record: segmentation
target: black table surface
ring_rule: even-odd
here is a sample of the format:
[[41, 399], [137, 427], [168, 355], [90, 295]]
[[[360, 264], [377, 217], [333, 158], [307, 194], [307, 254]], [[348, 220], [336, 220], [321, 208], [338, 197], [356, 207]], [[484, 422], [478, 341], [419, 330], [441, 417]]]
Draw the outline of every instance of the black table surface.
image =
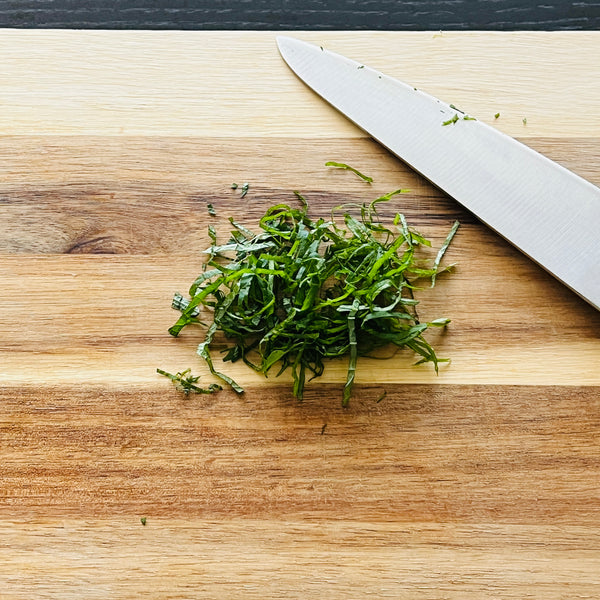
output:
[[562, 0], [404, 0], [300, 0], [160, 0], [0, 0], [0, 27], [17, 28], [154, 29], [200, 30], [204, 29], [239, 30], [493, 30], [594, 30], [600, 28], [600, 2], [596, 0], [573, 2]]

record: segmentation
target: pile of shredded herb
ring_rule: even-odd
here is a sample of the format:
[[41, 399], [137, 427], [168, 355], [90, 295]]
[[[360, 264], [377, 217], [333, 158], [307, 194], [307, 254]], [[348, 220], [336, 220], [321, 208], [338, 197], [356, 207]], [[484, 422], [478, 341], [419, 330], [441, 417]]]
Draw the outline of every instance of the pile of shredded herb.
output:
[[[293, 395], [302, 400], [306, 380], [322, 375], [327, 358], [347, 357], [348, 364], [342, 404], [349, 404], [359, 356], [371, 355], [382, 347], [408, 348], [421, 357], [417, 364], [431, 362], [437, 372], [440, 359], [423, 335], [428, 327], [444, 327], [450, 319], [442, 318], [429, 322], [420, 322], [413, 292], [424, 285], [433, 287], [439, 274], [452, 267], [441, 267], [440, 262], [459, 224], [454, 224], [434, 260], [419, 259], [419, 247], [432, 245], [428, 240], [408, 226], [403, 214], [397, 213], [388, 227], [378, 219], [377, 205], [405, 191], [397, 190], [379, 198], [367, 205], [344, 205], [333, 210], [331, 220], [309, 218], [307, 201], [297, 191], [298, 207], [281, 204], [270, 207], [258, 223], [259, 230], [255, 232], [230, 218], [233, 228], [228, 242], [219, 245], [214, 227], [208, 226], [212, 244], [204, 252], [209, 256], [203, 271], [191, 285], [188, 299], [176, 293], [172, 305], [182, 314], [168, 332], [175, 337], [189, 324], [207, 327], [205, 338], [196, 351], [206, 362], [211, 372], [241, 393], [243, 388], [227, 375], [214, 369], [211, 353], [217, 332], [221, 332], [227, 342], [223, 362], [242, 361], [265, 376], [273, 370], [279, 375], [290, 368], [293, 379]], [[194, 390], [196, 383], [186, 372], [169, 377], [187, 391]], [[338, 222], [337, 213], [342, 213], [343, 225]]]

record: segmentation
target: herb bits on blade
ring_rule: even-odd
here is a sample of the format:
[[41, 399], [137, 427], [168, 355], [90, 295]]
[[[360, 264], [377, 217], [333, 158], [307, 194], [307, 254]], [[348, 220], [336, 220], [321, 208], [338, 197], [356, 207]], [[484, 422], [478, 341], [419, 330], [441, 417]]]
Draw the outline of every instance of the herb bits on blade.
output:
[[[212, 358], [213, 344], [218, 331], [226, 341], [223, 363], [241, 361], [260, 373], [292, 371], [294, 396], [302, 400], [306, 380], [322, 375], [328, 359], [344, 357], [347, 361], [347, 375], [341, 403], [348, 405], [360, 357], [370, 355], [384, 346], [409, 349], [420, 357], [418, 363], [431, 362], [437, 372], [440, 359], [423, 335], [429, 327], [444, 327], [450, 320], [443, 318], [424, 323], [419, 320], [413, 290], [434, 285], [439, 274], [451, 267], [441, 267], [441, 260], [458, 227], [458, 221], [454, 224], [434, 260], [426, 262], [418, 256], [420, 246], [431, 246], [430, 242], [408, 225], [400, 212], [387, 224], [382, 223], [377, 214], [377, 207], [405, 191], [397, 190], [362, 205], [343, 205], [333, 210], [331, 219], [311, 219], [306, 200], [296, 191], [296, 205], [280, 204], [270, 207], [252, 230], [230, 218], [232, 229], [227, 243], [218, 244], [213, 227], [209, 232], [212, 243], [205, 251], [207, 258], [205, 269], [191, 285], [188, 299], [176, 294], [173, 305], [182, 314], [168, 332], [175, 337], [188, 325], [206, 326], [206, 334], [196, 353], [205, 360], [210, 371], [239, 393], [244, 389], [229, 376], [215, 369]], [[184, 389], [194, 391], [197, 379], [171, 376]], [[327, 163], [332, 166], [358, 171], [341, 163]]]

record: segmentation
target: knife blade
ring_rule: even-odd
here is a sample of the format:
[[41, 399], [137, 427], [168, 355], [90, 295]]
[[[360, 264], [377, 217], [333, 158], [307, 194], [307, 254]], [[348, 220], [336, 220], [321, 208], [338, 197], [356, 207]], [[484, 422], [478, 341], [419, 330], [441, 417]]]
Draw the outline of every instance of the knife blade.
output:
[[281, 55], [293, 72], [320, 96], [417, 172], [461, 204], [487, 225], [600, 311], [600, 189], [591, 183], [522, 143], [479, 120], [473, 119], [455, 107], [409, 85], [339, 54], [291, 37], [277, 36], [277, 43]]

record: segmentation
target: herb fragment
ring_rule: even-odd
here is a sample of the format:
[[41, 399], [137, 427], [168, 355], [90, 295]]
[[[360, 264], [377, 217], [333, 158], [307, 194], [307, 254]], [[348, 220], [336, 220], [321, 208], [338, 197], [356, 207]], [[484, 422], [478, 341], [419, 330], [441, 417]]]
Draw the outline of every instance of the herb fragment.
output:
[[459, 221], [455, 221], [445, 240], [439, 250], [433, 264], [433, 272], [431, 275], [431, 287], [435, 287], [436, 278], [439, 273], [446, 271], [452, 268], [455, 265], [450, 265], [440, 270], [440, 263], [453, 238], [457, 231], [460, 225]]
[[499, 112], [494, 115], [494, 119], [498, 119], [500, 117], [500, 113]]
[[143, 526], [146, 526], [147, 522], [147, 521], [146, 517], [142, 517], [141, 519], [140, 517], [140, 521]]
[[173, 381], [176, 387], [187, 395], [191, 392], [202, 394], [210, 394], [222, 390], [222, 386], [212, 383], [206, 389], [196, 385], [200, 377], [191, 375], [191, 369], [186, 369], [185, 371], [174, 374], [169, 373], [157, 367], [157, 372]]
[[523, 125], [527, 125], [527, 119], [525, 116], [522, 120]]
[[455, 113], [453, 117], [450, 119], [442, 123], [442, 126], [446, 126], [448, 125], [455, 124], [459, 119], [458, 114]]
[[[352, 214], [343, 206], [334, 209], [331, 220], [309, 218], [307, 200], [296, 192], [300, 207], [278, 204], [269, 208], [258, 222], [259, 232], [254, 232], [230, 218], [233, 229], [227, 242], [219, 245], [213, 231], [205, 270], [191, 285], [188, 300], [176, 294], [173, 305], [182, 314], [168, 332], [175, 337], [188, 325], [206, 326], [199, 319], [201, 315], [213, 315], [204, 339], [196, 352], [206, 363], [210, 371], [240, 393], [244, 389], [228, 376], [214, 369], [211, 351], [218, 342], [225, 362], [242, 362], [266, 376], [275, 368], [278, 375], [289, 370], [293, 379], [293, 395], [302, 400], [306, 380], [322, 375], [327, 359], [346, 358], [348, 362], [342, 403], [345, 407], [350, 400], [359, 358], [386, 347], [409, 349], [421, 357], [418, 363], [431, 362], [437, 372], [439, 363], [447, 360], [438, 357], [423, 335], [429, 327], [443, 327], [450, 321], [444, 318], [425, 323], [420, 321], [416, 309], [419, 302], [413, 295], [428, 279], [435, 286], [437, 275], [450, 269], [439, 265], [458, 227], [456, 222], [432, 263], [420, 258], [420, 248], [430, 246], [431, 242], [409, 227], [402, 213], [397, 213], [391, 224], [386, 225], [379, 219], [377, 207], [405, 190], [397, 190], [357, 207], [358, 213]], [[190, 375], [189, 370], [174, 375], [158, 370], [187, 392], [195, 390], [198, 378]], [[336, 166], [357, 172], [343, 163], [332, 163]]]
[[321, 435], [324, 435], [325, 431], [327, 427], [327, 423], [323, 424], [323, 425], [321, 429]]
[[325, 163], [325, 166], [329, 166], [347, 170], [351, 171], [364, 181], [371, 184], [374, 180], [370, 177], [363, 174], [356, 169], [346, 164], [333, 161], [329, 161]]
[[[442, 126], [445, 126], [453, 124], [460, 120], [467, 121], [476, 121], [477, 119], [468, 115], [465, 114], [460, 111], [464, 116], [460, 118], [456, 112], [453, 117], [450, 119], [442, 123]], [[457, 108], [452, 105], [449, 105], [453, 108]]]
[[207, 203], [207, 208], [209, 215], [214, 216], [216, 216], [216, 212], [213, 205], [211, 203]]
[[[242, 184], [241, 189], [241, 198], [244, 198], [248, 192], [250, 187], [250, 183], [246, 182]], [[230, 189], [235, 190], [237, 190], [240, 186], [236, 183], [232, 183], [230, 187]]]
[[[180, 293], [175, 293], [172, 302], [172, 308], [178, 310], [182, 312], [187, 308], [189, 304], [189, 300], [183, 297]], [[192, 316], [198, 316], [199, 312], [198, 306], [192, 313]]]

